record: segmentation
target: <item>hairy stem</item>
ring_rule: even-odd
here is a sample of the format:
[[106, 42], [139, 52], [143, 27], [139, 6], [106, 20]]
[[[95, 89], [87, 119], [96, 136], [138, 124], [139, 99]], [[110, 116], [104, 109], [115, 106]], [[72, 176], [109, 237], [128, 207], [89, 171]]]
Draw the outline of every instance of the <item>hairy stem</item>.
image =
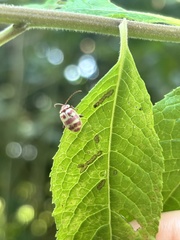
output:
[[26, 25], [24, 24], [13, 24], [11, 25], [3, 30], [3, 31], [0, 32], [0, 46], [1, 46], [8, 42], [22, 33], [26, 30]]
[[[108, 35], [119, 36], [119, 32], [118, 27], [122, 20], [123, 19], [117, 19], [90, 15], [70, 13], [53, 10], [33, 9], [29, 8], [6, 5], [0, 5], [0, 23], [13, 24], [24, 24], [28, 30], [33, 28], [40, 29], [46, 28], [70, 30], [96, 33]], [[157, 24], [150, 24], [133, 21], [127, 21], [128, 25], [128, 35], [130, 38], [134, 38], [150, 40], [159, 41], [180, 42], [180, 27]]]

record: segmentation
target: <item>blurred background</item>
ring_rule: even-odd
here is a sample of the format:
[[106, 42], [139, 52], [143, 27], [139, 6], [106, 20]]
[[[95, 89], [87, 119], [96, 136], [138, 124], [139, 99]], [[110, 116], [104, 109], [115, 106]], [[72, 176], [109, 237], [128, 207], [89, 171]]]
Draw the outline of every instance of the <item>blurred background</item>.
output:
[[[0, 240], [6, 240], [54, 240], [56, 231], [53, 219], [51, 215], [53, 208], [49, 186], [49, 175], [52, 164], [52, 159], [56, 152], [63, 130], [59, 117], [59, 109], [52, 106], [57, 102], [64, 103], [69, 96], [76, 90], [81, 89], [82, 93], [76, 95], [70, 102], [75, 107], [79, 102], [98, 81], [117, 61], [119, 48], [119, 38], [82, 33], [46, 30], [32, 30], [1, 47], [0, 56], [1, 65], [0, 70], [0, 153]], [[135, 60], [137, 68], [147, 87], [153, 103], [157, 102], [170, 91], [180, 85], [180, 45], [176, 44], [129, 39], [129, 46]], [[180, 0], [113, 0], [125, 9], [157, 13], [180, 18]], [[0, 3], [20, 5], [31, 3], [38, 3], [38, 1], [18, 0], [1, 0]]]

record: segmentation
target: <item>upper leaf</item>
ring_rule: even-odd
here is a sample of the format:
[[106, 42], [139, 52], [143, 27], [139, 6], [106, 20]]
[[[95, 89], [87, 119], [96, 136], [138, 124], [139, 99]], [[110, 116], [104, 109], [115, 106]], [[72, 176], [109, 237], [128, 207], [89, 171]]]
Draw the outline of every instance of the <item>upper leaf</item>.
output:
[[[127, 31], [126, 20], [121, 26], [121, 42], [120, 57], [117, 63], [98, 83], [81, 102], [78, 106], [78, 112], [84, 116], [82, 119], [83, 125], [82, 130], [76, 133], [65, 130], [57, 153], [54, 158], [54, 162], [51, 174], [51, 188], [55, 205], [54, 215], [58, 229], [57, 238], [62, 240], [65, 239], [76, 239], [80, 240], [89, 239], [148, 239], [155, 237], [158, 227], [158, 222], [162, 206], [162, 195], [161, 197], [163, 162], [161, 148], [158, 142], [158, 138], [154, 129], [152, 109], [152, 105], [144, 84], [138, 73], [127, 44]], [[129, 223], [132, 220], [136, 220], [142, 228], [135, 232]]]
[[163, 16], [161, 15], [148, 13], [132, 11], [128, 11], [120, 7], [115, 5], [109, 1], [107, 0], [69, 0], [65, 1], [58, 1], [60, 9], [58, 10], [63, 11], [78, 13], [88, 14], [102, 16], [116, 18], [125, 18], [129, 20], [139, 21], [140, 22], [153, 23], [170, 24], [180, 26], [180, 20], [170, 17]]
[[48, 0], [43, 4], [26, 4], [25, 6], [29, 7], [30, 8], [57, 9], [58, 11], [69, 12], [77, 13], [94, 15], [107, 17], [118, 18], [126, 18], [126, 19], [140, 22], [151, 23], [156, 23], [173, 25], [180, 26], [180, 19], [154, 14], [142, 12], [132, 11], [127, 11], [127, 10], [115, 5], [109, 1], [107, 0], [53, 0]]
[[54, 0], [46, 0], [43, 4], [35, 3], [29, 3], [23, 6], [25, 6], [29, 8], [43, 9], [41, 8], [45, 9], [50, 9], [52, 10], [58, 8], [59, 4], [58, 5], [58, 1]]
[[176, 210], [180, 210], [180, 173], [179, 175], [180, 167], [180, 87], [170, 93], [166, 95], [164, 99], [154, 105], [154, 110], [155, 128], [158, 134], [160, 139], [160, 143], [163, 149], [163, 153], [165, 161], [165, 171], [163, 175], [163, 180], [164, 184], [163, 189], [164, 211]]
[[[117, 14], [121, 11], [125, 11], [124, 9], [117, 6], [107, 0], [69, 0], [65, 2], [63, 1], [61, 6], [61, 10], [71, 12], [71, 11], [74, 12], [88, 14], [100, 15], [104, 16], [108, 16], [111, 14]], [[60, 1], [59, 1], [60, 3], [62, 2]]]

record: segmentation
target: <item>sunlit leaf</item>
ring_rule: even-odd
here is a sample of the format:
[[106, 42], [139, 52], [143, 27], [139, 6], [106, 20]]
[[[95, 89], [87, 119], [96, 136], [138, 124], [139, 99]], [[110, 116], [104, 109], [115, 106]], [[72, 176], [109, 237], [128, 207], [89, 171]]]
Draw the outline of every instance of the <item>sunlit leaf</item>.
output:
[[128, 11], [114, 4], [107, 0], [68, 0], [66, 1], [58, 1], [60, 10], [63, 11], [78, 13], [88, 14], [101, 16], [117, 18], [125, 18], [129, 20], [140, 21], [138, 22], [155, 23], [170, 24], [179, 26], [180, 24], [180, 20], [175, 18], [163, 16], [161, 15], [148, 13], [132, 11]]
[[163, 149], [163, 153], [165, 160], [165, 171], [163, 175], [163, 180], [164, 184], [163, 189], [164, 211], [176, 210], [180, 210], [180, 87], [179, 87], [165, 96], [165, 98], [159, 102], [154, 106], [155, 128], [158, 134], [160, 139], [160, 143]]
[[45, 0], [47, 1], [43, 1], [45, 2], [41, 4], [37, 3], [29, 3], [23, 6], [25, 6], [29, 8], [44, 9], [50, 9], [52, 10], [58, 8], [59, 5], [57, 0]]
[[[158, 223], [162, 206], [162, 198], [161, 194], [162, 186], [162, 182], [163, 160], [161, 150], [154, 127], [152, 108], [151, 101], [144, 84], [138, 73], [127, 44], [127, 28], [125, 20], [120, 27], [121, 39], [120, 57], [117, 63], [98, 83], [81, 102], [77, 107], [78, 112], [83, 115], [82, 121], [83, 125], [81, 131], [77, 133], [71, 132], [66, 128], [60, 143], [59, 149], [54, 158], [54, 162], [51, 174], [51, 188], [55, 205], [54, 213], [57, 229], [57, 239], [76, 239], [80, 240], [89, 239], [139, 239], [154, 239], [158, 228]], [[141, 227], [138, 231], [134, 231], [129, 222], [135, 219]]]
[[[117, 13], [117, 15], [119, 11], [125, 11], [124, 9], [117, 6], [107, 0], [70, 0], [66, 1], [62, 1], [58, 2], [60, 3], [61, 10], [66, 11], [73, 12], [90, 14], [106, 16]], [[61, 4], [62, 2], [62, 6]]]
[[65, 12], [72, 12], [77, 13], [94, 15], [107, 17], [118, 18], [127, 18], [125, 19], [136, 21], [150, 23], [157, 23], [175, 25], [180, 26], [180, 20], [175, 18], [160, 15], [156, 14], [148, 13], [133, 11], [127, 11], [127, 10], [116, 5], [107, 0], [58, 0], [48, 0], [41, 4], [36, 3], [30, 4], [26, 4], [25, 6], [30, 8], [45, 9], [52, 9]]

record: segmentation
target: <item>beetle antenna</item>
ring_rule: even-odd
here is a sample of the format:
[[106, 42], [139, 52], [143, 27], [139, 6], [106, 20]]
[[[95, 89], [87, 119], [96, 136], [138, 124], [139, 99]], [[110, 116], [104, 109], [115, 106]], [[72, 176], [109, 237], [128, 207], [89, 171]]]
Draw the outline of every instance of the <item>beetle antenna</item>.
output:
[[[82, 90], [78, 90], [76, 91], [70, 95], [70, 97], [66, 100], [65, 104], [67, 104], [70, 99], [77, 93], [82, 92]], [[61, 105], [60, 103], [59, 105]], [[63, 105], [64, 105], [64, 104], [63, 103]]]
[[55, 103], [54, 106], [55, 107], [58, 105], [62, 106], [64, 104], [59, 103]]

